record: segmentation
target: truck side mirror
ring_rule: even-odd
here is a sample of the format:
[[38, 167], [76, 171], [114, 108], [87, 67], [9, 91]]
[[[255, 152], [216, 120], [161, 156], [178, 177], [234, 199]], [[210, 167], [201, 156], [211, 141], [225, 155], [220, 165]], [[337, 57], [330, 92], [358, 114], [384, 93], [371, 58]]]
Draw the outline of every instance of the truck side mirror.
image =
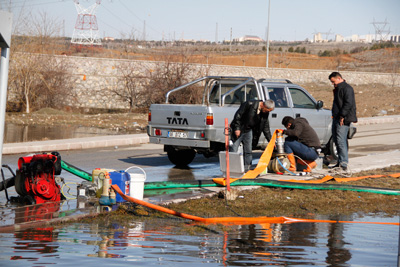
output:
[[316, 104], [316, 109], [318, 110], [322, 108], [324, 103], [323, 102], [322, 100], [318, 100]]

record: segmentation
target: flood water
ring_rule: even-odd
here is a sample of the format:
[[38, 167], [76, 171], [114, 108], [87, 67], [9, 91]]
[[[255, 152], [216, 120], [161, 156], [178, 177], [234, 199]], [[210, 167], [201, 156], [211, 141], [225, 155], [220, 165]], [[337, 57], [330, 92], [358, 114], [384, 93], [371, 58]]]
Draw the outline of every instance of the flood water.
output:
[[[97, 265], [112, 266], [125, 266], [129, 264], [137, 266], [196, 266], [202, 265], [217, 266], [284, 266], [288, 265], [309, 266], [396, 266], [398, 253], [398, 226], [386, 225], [339, 223], [305, 223], [283, 224], [264, 224], [218, 227], [214, 225], [198, 225], [193, 222], [191, 234], [182, 233], [177, 226], [177, 219], [160, 219], [156, 221], [133, 221], [129, 227], [122, 227], [117, 224], [107, 225], [75, 223], [56, 230], [50, 227], [0, 234], [0, 266], [46, 266], [50, 265], [63, 266], [93, 266]], [[382, 221], [382, 218], [365, 217], [358, 220], [367, 221]], [[384, 219], [389, 223], [398, 219]]]
[[[41, 126], [39, 125], [33, 126], [12, 124], [12, 123], [5, 124], [4, 137], [4, 143], [10, 143], [27, 142], [34, 141], [53, 140], [73, 138], [88, 137], [104, 135], [111, 135], [120, 134], [116, 131], [112, 131], [107, 129], [96, 128], [92, 127], [85, 127], [69, 125], [57, 126]], [[124, 132], [124, 134], [129, 134], [129, 132]]]
[[[182, 231], [182, 219], [172, 218], [151, 220], [141, 218], [124, 227], [117, 224], [108, 225], [95, 223], [85, 224], [79, 222], [55, 228], [51, 227], [39, 227], [7, 233], [0, 233], [0, 266], [93, 266], [97, 265], [112, 266], [150, 266], [154, 265], [181, 267], [205, 265], [214, 266], [284, 266], [288, 265], [309, 266], [397, 266], [399, 237], [399, 226], [374, 224], [330, 223], [302, 223], [282, 224], [272, 223], [230, 226], [202, 225], [187, 221], [184, 227], [187, 231]], [[17, 135], [28, 139], [8, 139], [12, 142], [32, 141], [31, 136], [43, 138], [43, 130], [47, 139], [71, 138], [103, 134], [100, 130], [92, 133], [87, 129], [75, 127], [66, 127], [61, 131], [44, 127], [34, 134], [34, 126], [20, 133], [14, 128], [8, 136]], [[16, 208], [5, 203], [3, 190], [0, 194], [0, 222], [9, 225], [20, 223], [27, 218], [35, 218], [43, 216], [44, 210], [24, 210], [12, 213], [8, 210]], [[361, 217], [355, 216], [328, 217], [316, 216], [316, 219], [374, 222], [398, 222], [400, 218], [372, 217]], [[72, 211], [78, 214], [87, 208], [75, 200], [69, 200], [63, 202], [51, 218], [60, 218]], [[67, 181], [78, 182], [80, 180], [69, 174], [62, 174]], [[150, 175], [148, 181], [160, 180], [160, 175]], [[9, 195], [16, 195], [14, 188], [9, 188]], [[201, 170], [206, 170], [207, 166], [195, 166]], [[174, 177], [172, 166], [168, 176]], [[157, 174], [157, 167], [153, 172]], [[16, 169], [15, 162], [12, 168]]]

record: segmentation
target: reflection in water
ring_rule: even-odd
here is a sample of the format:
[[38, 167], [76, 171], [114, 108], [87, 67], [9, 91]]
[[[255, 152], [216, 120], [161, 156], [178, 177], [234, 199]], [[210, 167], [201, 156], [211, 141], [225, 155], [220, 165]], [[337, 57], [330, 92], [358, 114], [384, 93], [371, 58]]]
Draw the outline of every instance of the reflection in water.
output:
[[168, 181], [195, 181], [195, 177], [191, 168], [190, 167], [180, 168], [179, 168], [175, 166], [175, 167], [169, 169], [168, 176]]
[[[329, 224], [328, 228], [329, 234], [328, 238], [327, 245], [329, 249], [327, 253], [326, 262], [332, 266], [339, 266], [344, 264], [351, 259], [351, 255], [350, 251], [346, 247], [352, 244], [350, 244], [345, 241], [344, 224]], [[338, 220], [337, 216], [329, 218], [332, 220]], [[345, 220], [351, 220], [351, 218], [345, 218]]]
[[[397, 259], [397, 237], [393, 234], [399, 226], [383, 225], [349, 224], [323, 224], [309, 223], [277, 224], [269, 223], [254, 225], [242, 225], [218, 227], [214, 225], [182, 224], [182, 220], [154, 220], [136, 221], [126, 228], [116, 224], [76, 224], [52, 231], [38, 228], [24, 232], [17, 233], [13, 241], [0, 237], [1, 249], [10, 255], [9, 259], [34, 261], [61, 264], [73, 254], [70, 264], [79, 264], [90, 256], [92, 265], [106, 263], [101, 260], [108, 257], [107, 265], [127, 264], [128, 260], [140, 265], [163, 265], [186, 266], [190, 264], [204, 264], [218, 266], [242, 266], [299, 265], [308, 266], [312, 265], [347, 266], [355, 264], [362, 266], [394, 266]], [[370, 247], [356, 248], [353, 244], [364, 243], [363, 236], [357, 240], [350, 234], [355, 231], [377, 233], [367, 237], [372, 242]], [[182, 231], [182, 226], [192, 229], [190, 235]], [[364, 258], [365, 250], [372, 256], [368, 260]], [[0, 257], [0, 265], [3, 265], [4, 257]], [[13, 242], [14, 246], [9, 246], [9, 242]], [[352, 238], [351, 243], [345, 240]], [[73, 242], [73, 246], [67, 245]]]
[[70, 125], [46, 126], [42, 126], [38, 125], [34, 126], [23, 125], [19, 125], [8, 123], [6, 123], [4, 133], [4, 143], [28, 142], [31, 141], [55, 140], [62, 139], [75, 138], [96, 136], [103, 135], [113, 135], [118, 134], [118, 132], [105, 129], [90, 127], [83, 127]]
[[[16, 254], [24, 254], [11, 256], [10, 260], [24, 260], [35, 261], [39, 260], [42, 256], [36, 254], [54, 254], [57, 250], [58, 246], [52, 242], [57, 239], [57, 234], [53, 232], [55, 228], [51, 227], [30, 228], [15, 232], [15, 236], [16, 240], [14, 250]], [[60, 206], [60, 202], [49, 202], [37, 205], [29, 205], [16, 208], [15, 213], [15, 224], [23, 224], [31, 223], [33, 226], [35, 222], [38, 222], [44, 220], [49, 220], [57, 216]], [[36, 257], [30, 257], [32, 253], [33, 251]], [[55, 255], [51, 256], [55, 258]], [[31, 242], [36, 241], [38, 242]]]

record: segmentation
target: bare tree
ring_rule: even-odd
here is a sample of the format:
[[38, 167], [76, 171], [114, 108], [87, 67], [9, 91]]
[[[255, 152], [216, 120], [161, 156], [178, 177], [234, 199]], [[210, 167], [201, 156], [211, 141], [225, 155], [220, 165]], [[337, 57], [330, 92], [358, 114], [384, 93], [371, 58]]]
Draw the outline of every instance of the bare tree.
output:
[[21, 52], [48, 53], [57, 49], [65, 50], [65, 44], [60, 46], [60, 34], [62, 30], [62, 22], [57, 18], [51, 17], [45, 12], [39, 12], [35, 14], [29, 12], [25, 12], [26, 9], [21, 9], [20, 13], [15, 23], [13, 23], [18, 25], [13, 30], [13, 50]]
[[141, 94], [145, 85], [147, 78], [143, 73], [142, 69], [141, 64], [133, 61], [126, 61], [128, 62], [121, 63], [118, 68], [119, 73], [117, 82], [115, 86], [111, 91], [113, 94], [123, 101], [128, 103], [130, 113], [136, 107], [141, 107], [143, 100], [143, 94]]
[[10, 69], [9, 86], [14, 93], [14, 100], [19, 105], [24, 107], [26, 113], [30, 113], [31, 111], [46, 107], [58, 108], [61, 104], [63, 99], [68, 93], [71, 86], [71, 76], [68, 72], [68, 63], [61, 57], [55, 57], [39, 54], [17, 53], [12, 56], [10, 63]]
[[[148, 82], [145, 89], [145, 93], [148, 97], [146, 99], [149, 105], [153, 103], [161, 103], [165, 101], [165, 94], [172, 89], [187, 83], [196, 78], [207, 75], [209, 70], [209, 66], [189, 63], [190, 61], [190, 55], [185, 51], [181, 51], [181, 54], [177, 55], [165, 55], [162, 57], [163, 61], [158, 62], [154, 69], [148, 69], [147, 72]], [[172, 95], [170, 99], [170, 103], [200, 103], [202, 96], [201, 88], [189, 87]]]
[[[161, 60], [148, 65], [142, 64], [133, 61], [121, 64], [118, 68], [120, 74], [116, 86], [112, 90], [113, 94], [123, 101], [128, 102], [130, 111], [137, 107], [148, 107], [153, 103], [164, 103], [166, 92], [190, 81], [195, 78], [207, 75], [210, 66], [189, 63], [189, 54], [182, 53], [178, 55], [165, 55], [159, 58]], [[195, 88], [191, 87], [183, 90], [176, 94], [174, 94], [170, 100], [173, 103], [199, 103], [202, 98], [202, 88]]]

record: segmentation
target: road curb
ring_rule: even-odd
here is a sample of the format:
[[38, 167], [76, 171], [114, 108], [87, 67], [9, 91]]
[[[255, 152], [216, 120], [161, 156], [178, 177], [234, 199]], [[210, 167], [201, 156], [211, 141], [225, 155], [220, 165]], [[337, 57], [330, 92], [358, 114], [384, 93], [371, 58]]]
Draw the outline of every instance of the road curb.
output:
[[400, 122], [400, 115], [393, 115], [389, 116], [382, 116], [372, 117], [362, 118], [358, 118], [358, 122], [354, 124], [355, 126], [360, 125], [367, 125], [385, 123], [391, 123]]
[[103, 136], [83, 138], [66, 139], [58, 140], [52, 140], [32, 142], [16, 143], [8, 143], [3, 145], [3, 155], [9, 154], [32, 153], [43, 152], [72, 150], [89, 149], [104, 147], [126, 146], [131, 145], [137, 145], [150, 142], [147, 134], [133, 134], [131, 135], [121, 135]]

